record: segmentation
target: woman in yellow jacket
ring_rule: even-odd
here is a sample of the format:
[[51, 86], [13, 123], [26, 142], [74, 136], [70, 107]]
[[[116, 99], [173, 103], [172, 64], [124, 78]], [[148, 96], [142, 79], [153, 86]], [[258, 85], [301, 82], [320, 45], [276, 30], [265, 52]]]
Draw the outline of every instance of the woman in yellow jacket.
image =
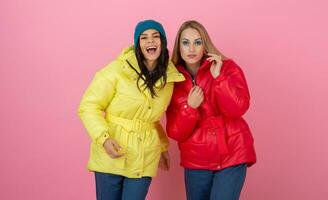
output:
[[97, 199], [126, 200], [132, 199], [137, 200], [145, 199], [151, 180], [156, 174], [158, 166], [164, 170], [169, 170], [168, 139], [159, 121], [162, 115], [166, 111], [172, 95], [174, 82], [183, 81], [184, 77], [180, 74], [169, 60], [166, 35], [161, 24], [153, 20], [146, 20], [138, 23], [135, 29], [134, 38], [134, 45], [124, 50], [118, 58], [97, 73], [82, 98], [79, 109], [79, 115], [92, 140], [88, 169], [95, 172]]

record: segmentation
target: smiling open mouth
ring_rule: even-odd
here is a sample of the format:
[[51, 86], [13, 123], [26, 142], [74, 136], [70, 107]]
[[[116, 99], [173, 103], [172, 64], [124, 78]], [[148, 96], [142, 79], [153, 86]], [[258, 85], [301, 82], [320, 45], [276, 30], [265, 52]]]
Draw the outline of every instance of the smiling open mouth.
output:
[[157, 47], [153, 46], [149, 47], [147, 47], [146, 50], [147, 52], [151, 54], [151, 53], [155, 53], [157, 49]]

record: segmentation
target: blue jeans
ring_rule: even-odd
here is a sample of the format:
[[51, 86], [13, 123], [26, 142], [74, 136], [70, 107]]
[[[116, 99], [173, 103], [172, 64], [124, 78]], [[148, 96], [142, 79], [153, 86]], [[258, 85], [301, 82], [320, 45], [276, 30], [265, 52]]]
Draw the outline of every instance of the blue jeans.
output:
[[133, 178], [129, 178], [119, 175], [96, 172], [95, 171], [96, 189], [97, 200], [145, 200], [152, 178], [151, 177]]
[[229, 167], [222, 170], [213, 171], [211, 170], [202, 170], [188, 169], [186, 167], [184, 171], [185, 175], [185, 182], [187, 199], [190, 200], [238, 200], [245, 180], [246, 174], [247, 164], [241, 164], [235, 166]]

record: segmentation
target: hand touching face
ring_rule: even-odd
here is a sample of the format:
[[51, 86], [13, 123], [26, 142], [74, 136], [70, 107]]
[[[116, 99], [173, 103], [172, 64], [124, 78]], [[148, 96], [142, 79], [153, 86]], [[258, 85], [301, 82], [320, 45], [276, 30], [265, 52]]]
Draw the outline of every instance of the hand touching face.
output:
[[219, 76], [221, 69], [223, 63], [222, 58], [220, 55], [213, 54], [211, 53], [206, 54], [208, 55], [207, 60], [211, 62], [212, 62], [212, 64], [210, 70], [213, 77], [215, 78]]

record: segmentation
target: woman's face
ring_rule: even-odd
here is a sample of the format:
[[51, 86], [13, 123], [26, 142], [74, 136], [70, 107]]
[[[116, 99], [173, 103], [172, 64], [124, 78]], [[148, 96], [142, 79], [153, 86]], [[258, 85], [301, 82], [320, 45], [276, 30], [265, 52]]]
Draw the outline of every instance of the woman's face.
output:
[[153, 29], [148, 29], [141, 34], [139, 38], [139, 43], [142, 53], [143, 54], [145, 58], [147, 63], [145, 64], [153, 64], [159, 57], [161, 53], [161, 41], [160, 34], [157, 30]]
[[204, 54], [204, 47], [202, 39], [199, 33], [196, 29], [188, 28], [181, 32], [180, 43], [180, 53], [182, 58], [185, 62], [187, 66], [194, 67], [199, 67], [200, 64]]

